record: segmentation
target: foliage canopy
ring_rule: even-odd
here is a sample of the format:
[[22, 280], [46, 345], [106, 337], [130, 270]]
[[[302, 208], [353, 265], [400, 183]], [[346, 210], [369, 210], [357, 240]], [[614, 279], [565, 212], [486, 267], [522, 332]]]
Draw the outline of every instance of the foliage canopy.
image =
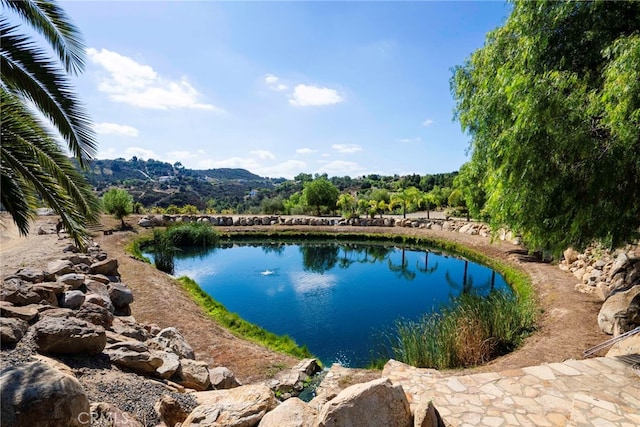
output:
[[521, 233], [529, 248], [551, 250], [557, 253], [569, 246], [583, 247], [595, 240], [616, 246], [638, 235], [640, 220], [640, 2], [590, 2], [518, 1], [504, 25], [488, 34], [485, 44], [455, 69], [451, 84], [456, 103], [456, 117], [471, 136], [472, 163], [461, 173], [468, 179], [480, 178], [483, 186], [466, 195], [469, 208], [479, 214], [478, 203], [486, 196], [485, 213], [489, 214], [494, 229], [504, 224]]

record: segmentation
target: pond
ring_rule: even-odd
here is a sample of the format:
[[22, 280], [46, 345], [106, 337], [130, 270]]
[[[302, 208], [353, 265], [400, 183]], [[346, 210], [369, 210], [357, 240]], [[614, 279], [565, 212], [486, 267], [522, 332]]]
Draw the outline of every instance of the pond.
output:
[[418, 320], [423, 314], [432, 312], [462, 293], [469, 292], [486, 295], [493, 289], [510, 291], [505, 279], [491, 269], [445, 253], [381, 244], [307, 241], [303, 243], [249, 242], [226, 243], [205, 251], [191, 252], [186, 250], [174, 258], [174, 275], [193, 278], [205, 292], [245, 319], [277, 334], [289, 335], [300, 345], [304, 345], [328, 366], [335, 362], [351, 367], [365, 367], [375, 358], [386, 333], [390, 332], [398, 318]]

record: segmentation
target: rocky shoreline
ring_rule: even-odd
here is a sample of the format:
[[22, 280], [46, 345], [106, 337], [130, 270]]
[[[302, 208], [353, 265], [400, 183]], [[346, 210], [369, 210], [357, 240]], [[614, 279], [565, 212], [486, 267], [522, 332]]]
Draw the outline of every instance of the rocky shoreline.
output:
[[[2, 420], [10, 425], [117, 425], [126, 426], [149, 425], [333, 425], [334, 420], [363, 419], [367, 416], [390, 420], [388, 425], [421, 425], [425, 417], [436, 425], [440, 420], [436, 410], [426, 402], [405, 403], [401, 387], [392, 384], [377, 373], [362, 373], [337, 366], [332, 367], [330, 376], [335, 384], [325, 381], [319, 388], [317, 397], [307, 404], [293, 397], [280, 404], [278, 400], [295, 395], [316, 369], [312, 359], [278, 374], [274, 380], [264, 383], [241, 386], [228, 369], [196, 360], [191, 347], [177, 329], [139, 323], [129, 314], [134, 295], [120, 279], [117, 260], [111, 258], [96, 244], [84, 255], [69, 245], [58, 261], [49, 264], [45, 270], [24, 267], [3, 279], [0, 307], [2, 314], [2, 371], [0, 378], [2, 393]], [[636, 246], [608, 254], [597, 251], [596, 255], [566, 253], [560, 268], [568, 270], [581, 279], [581, 286], [607, 291], [606, 300], [638, 290], [639, 251]], [[611, 333], [618, 334], [638, 324], [637, 298], [631, 297], [628, 305], [612, 314]], [[450, 231], [466, 234], [481, 234], [488, 231], [480, 223], [447, 226]], [[426, 229], [433, 220], [417, 221], [413, 219], [393, 226]], [[618, 351], [629, 352], [634, 348], [628, 339], [616, 346]], [[40, 393], [56, 402], [48, 405], [30, 393]], [[233, 408], [243, 408], [249, 413], [239, 414]], [[248, 401], [255, 402], [257, 406], [247, 409]], [[372, 405], [373, 401], [386, 403]]]

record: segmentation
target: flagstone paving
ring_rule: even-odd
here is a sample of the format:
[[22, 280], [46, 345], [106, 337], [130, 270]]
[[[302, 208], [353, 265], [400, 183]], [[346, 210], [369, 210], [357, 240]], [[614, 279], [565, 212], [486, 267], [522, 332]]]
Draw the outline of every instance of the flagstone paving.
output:
[[640, 426], [640, 375], [628, 365], [614, 358], [600, 358], [567, 361], [504, 371], [455, 376], [448, 376], [433, 370], [416, 368], [391, 360], [385, 366], [382, 376], [390, 378], [393, 383], [402, 385], [412, 406], [423, 400], [431, 400], [447, 424], [456, 427], [479, 426], [562, 426], [635, 427]]

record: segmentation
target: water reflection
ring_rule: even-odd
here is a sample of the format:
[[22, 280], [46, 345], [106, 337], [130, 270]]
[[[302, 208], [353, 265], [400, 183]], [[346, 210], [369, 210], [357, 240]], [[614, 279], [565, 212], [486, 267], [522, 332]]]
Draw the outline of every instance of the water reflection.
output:
[[278, 334], [286, 334], [294, 338], [300, 345], [304, 344], [327, 364], [339, 360], [353, 368], [369, 364], [371, 351], [375, 347], [374, 334], [392, 327], [397, 318], [417, 319], [449, 303], [461, 293], [488, 295], [493, 289], [509, 291], [503, 278], [488, 268], [458, 257], [418, 248], [396, 246], [392, 244], [366, 244], [359, 242], [345, 242], [308, 240], [302, 243], [266, 240], [224, 242], [205, 251], [185, 249], [174, 255], [175, 275], [185, 275], [195, 278], [205, 292], [247, 320]]

